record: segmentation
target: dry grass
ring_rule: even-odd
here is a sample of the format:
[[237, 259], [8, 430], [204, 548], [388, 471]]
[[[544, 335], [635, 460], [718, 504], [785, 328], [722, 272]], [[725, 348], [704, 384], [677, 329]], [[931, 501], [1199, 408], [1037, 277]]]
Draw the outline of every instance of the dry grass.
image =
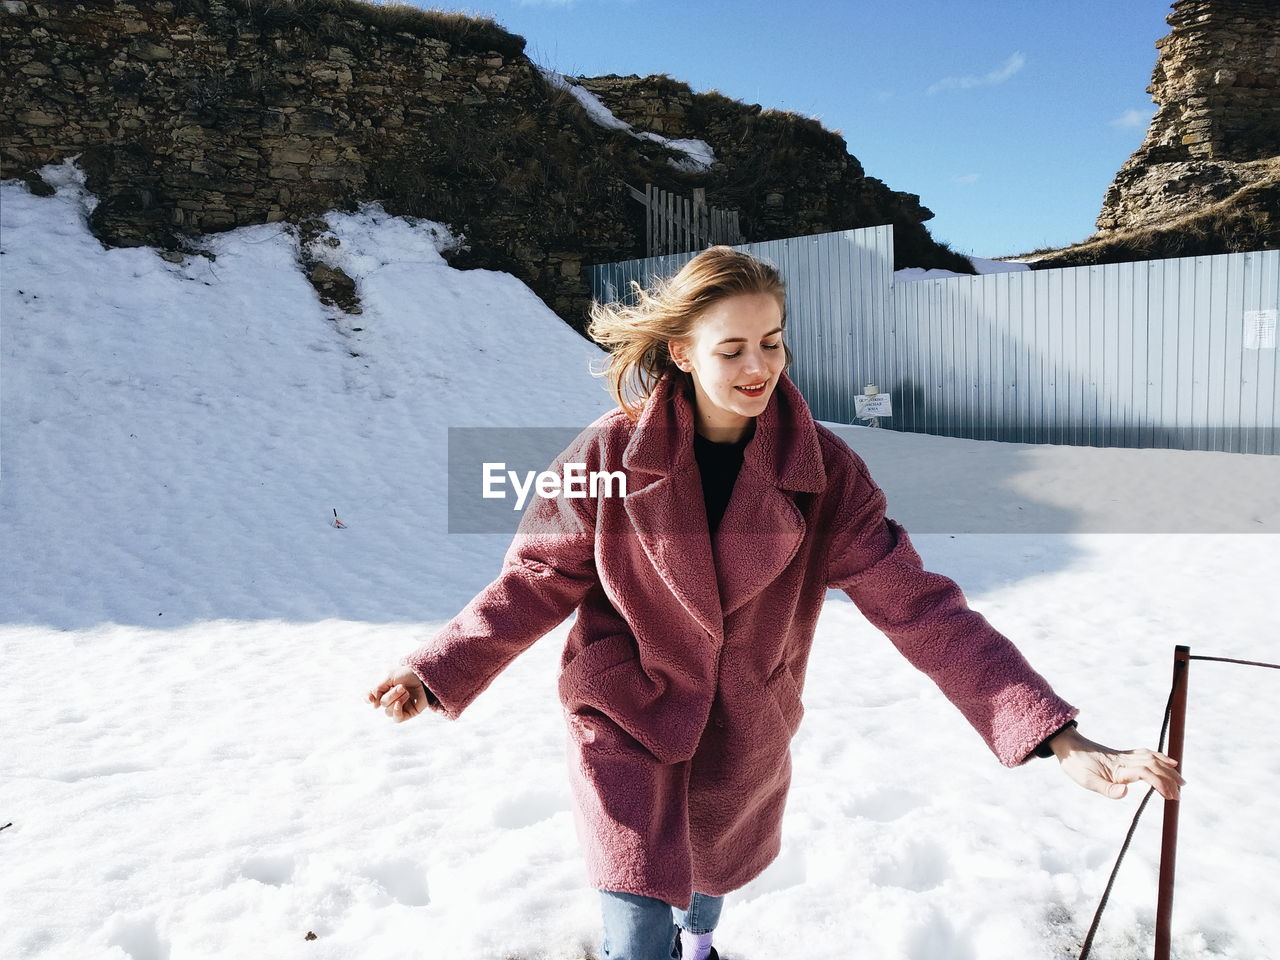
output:
[[1040, 256], [1031, 266], [1036, 269], [1209, 255], [1280, 248], [1280, 172], [1241, 189], [1225, 199], [1196, 212], [1157, 226], [1100, 234], [1066, 248], [1033, 251], [1023, 257]]
[[[437, 9], [424, 9], [405, 3], [372, 4], [363, 0], [227, 0], [228, 4], [241, 12], [260, 28], [287, 27], [323, 29], [328, 42], [355, 41], [355, 37], [343, 36], [341, 22], [346, 21], [360, 22], [392, 35], [400, 33], [442, 40], [459, 48], [478, 53], [496, 52], [508, 58], [524, 55], [525, 39], [508, 31], [489, 17]], [[180, 0], [180, 4], [189, 7], [202, 6], [202, 0]]]

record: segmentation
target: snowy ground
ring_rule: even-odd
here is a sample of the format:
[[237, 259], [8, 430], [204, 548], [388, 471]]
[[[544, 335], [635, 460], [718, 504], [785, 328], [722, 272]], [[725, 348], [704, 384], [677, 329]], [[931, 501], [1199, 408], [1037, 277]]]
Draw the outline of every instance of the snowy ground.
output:
[[[524, 654], [456, 724], [430, 716], [397, 726], [362, 702], [365, 689], [496, 574], [507, 537], [445, 533], [445, 436], [448, 425], [582, 426], [612, 404], [586, 365], [599, 355], [509, 274], [451, 270], [438, 255], [448, 231], [382, 214], [330, 215], [334, 259], [359, 280], [365, 313], [353, 318], [322, 307], [296, 266], [297, 240], [277, 224], [207, 238], [216, 258], [169, 265], [149, 249], [103, 249], [84, 228], [88, 198], [65, 167], [58, 196], [39, 200], [14, 183], [0, 184], [0, 387], [0, 826], [0, 956], [156, 960], [213, 957], [581, 960], [595, 951], [598, 900], [586, 885], [571, 822], [554, 673], [566, 623]], [[1064, 960], [1075, 955], [1141, 791], [1115, 802], [1079, 790], [1049, 760], [1003, 769], [955, 711], [838, 593], [831, 594], [815, 641], [781, 859], [729, 901], [717, 939], [724, 960]], [[1280, 661], [1273, 602], [1280, 562], [1279, 459], [1203, 453], [1022, 447], [842, 428], [868, 462], [931, 567], [958, 578], [972, 599], [1082, 711], [1081, 730], [1114, 746], [1155, 745], [1176, 642], [1211, 655]], [[1280, 751], [1273, 735], [1276, 672], [1200, 662], [1193, 666], [1173, 953], [1182, 960], [1278, 957]], [[1151, 951], [1160, 806], [1154, 803], [1121, 873], [1094, 957], [1139, 960]]]

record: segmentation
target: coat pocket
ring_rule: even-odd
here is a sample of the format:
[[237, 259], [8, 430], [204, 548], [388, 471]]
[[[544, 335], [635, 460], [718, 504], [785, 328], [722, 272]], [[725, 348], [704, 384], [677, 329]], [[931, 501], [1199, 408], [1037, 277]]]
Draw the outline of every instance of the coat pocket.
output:
[[568, 707], [567, 695], [594, 685], [605, 674], [632, 661], [639, 668], [639, 654], [635, 643], [627, 633], [610, 634], [586, 645], [562, 668], [558, 685], [562, 699]]
[[789, 735], [794, 736], [798, 729], [803, 718], [804, 708], [799, 689], [788, 667], [784, 664], [775, 670], [766, 682], [765, 688], [780, 711]]
[[[571, 718], [577, 717], [589, 726], [606, 720], [662, 763], [676, 763], [693, 755], [701, 725], [694, 725], [693, 705], [672, 700], [668, 682], [649, 675], [640, 660], [635, 641], [629, 634], [611, 634], [587, 645], [564, 666], [558, 681], [560, 699]], [[601, 741], [618, 742], [618, 737], [606, 737]]]
[[608, 752], [625, 749], [634, 741], [636, 748], [649, 749], [643, 737], [638, 735], [637, 724], [628, 705], [634, 700], [636, 683], [646, 680], [634, 640], [627, 634], [611, 634], [587, 644], [564, 666], [558, 680], [560, 700], [569, 714], [571, 729], [576, 725], [586, 731], [596, 731], [602, 722], [611, 730], [592, 732], [589, 741]]

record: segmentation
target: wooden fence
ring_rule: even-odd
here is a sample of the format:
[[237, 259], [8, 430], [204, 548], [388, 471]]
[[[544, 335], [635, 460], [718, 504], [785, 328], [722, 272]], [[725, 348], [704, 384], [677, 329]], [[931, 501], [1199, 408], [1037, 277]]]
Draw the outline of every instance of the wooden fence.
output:
[[644, 193], [628, 185], [632, 197], [644, 205], [646, 217], [646, 257], [701, 250], [715, 244], [740, 244], [744, 242], [739, 226], [739, 211], [707, 206], [704, 188], [694, 188], [692, 199], [678, 196], [647, 183]]

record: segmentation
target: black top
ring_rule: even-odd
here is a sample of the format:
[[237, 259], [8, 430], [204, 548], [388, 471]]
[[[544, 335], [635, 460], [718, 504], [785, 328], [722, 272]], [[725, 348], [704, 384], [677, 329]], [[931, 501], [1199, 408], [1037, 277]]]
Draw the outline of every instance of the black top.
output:
[[730, 443], [713, 442], [695, 431], [694, 438], [694, 452], [700, 471], [709, 532], [714, 534], [727, 508], [735, 482], [743, 461], [745, 448], [751, 438], [751, 431], [739, 441]]

